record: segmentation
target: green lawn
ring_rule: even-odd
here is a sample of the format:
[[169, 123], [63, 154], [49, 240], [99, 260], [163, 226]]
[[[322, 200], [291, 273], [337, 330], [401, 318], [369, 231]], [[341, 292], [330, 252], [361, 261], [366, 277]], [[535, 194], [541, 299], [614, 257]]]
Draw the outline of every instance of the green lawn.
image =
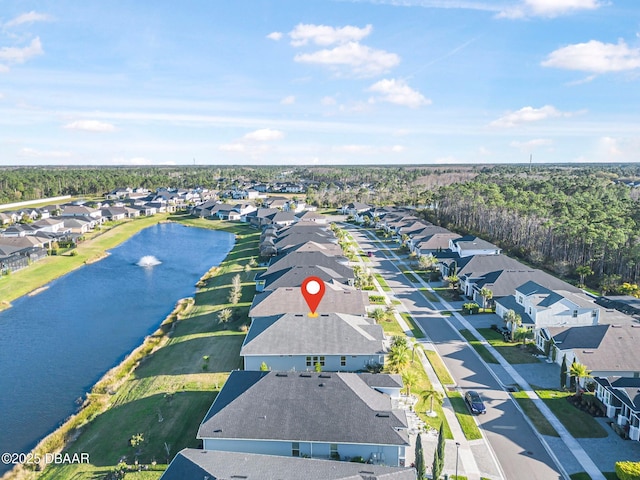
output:
[[[195, 304], [185, 318], [178, 321], [172, 335], [164, 345], [144, 359], [110, 398], [107, 392], [109, 408], [84, 427], [76, 441], [67, 448], [68, 452], [89, 452], [91, 465], [67, 465], [45, 469], [42, 479], [69, 478], [103, 478], [124, 456], [129, 464], [133, 463], [136, 451], [128, 444], [133, 434], [143, 433], [145, 441], [138, 457], [139, 463], [148, 464], [155, 461], [162, 465], [184, 447], [198, 447], [199, 442], [195, 437], [199, 425], [231, 370], [242, 367], [239, 352], [245, 334], [241, 331], [254, 290], [249, 280], [254, 272], [244, 272], [244, 266], [252, 256], [256, 256], [259, 232], [244, 226], [220, 223], [216, 226], [236, 232], [236, 245], [217, 271], [197, 292]], [[241, 301], [235, 308], [226, 302], [232, 278], [238, 273], [242, 276], [243, 288]], [[227, 325], [220, 324], [217, 318], [217, 311], [231, 307], [235, 312], [235, 321]], [[126, 478], [150, 480], [159, 478], [161, 472], [127, 473]], [[200, 219], [190, 219], [187, 224], [198, 224]], [[165, 442], [169, 445], [170, 455], [166, 455]]]
[[407, 279], [411, 282], [414, 283], [418, 283], [418, 281], [415, 275], [409, 270], [402, 270], [402, 272]]
[[572, 435], [577, 438], [602, 438], [607, 437], [607, 433], [601, 425], [590, 415], [578, 409], [569, 403], [565, 398], [573, 394], [570, 392], [564, 392], [553, 390], [549, 390], [535, 389], [538, 395], [552, 411], [570, 433]]
[[408, 313], [400, 313], [400, 314], [405, 321], [409, 326], [411, 330], [414, 337], [417, 338], [424, 338], [424, 334], [423, 333], [420, 329], [415, 322], [415, 321], [412, 316]]
[[379, 322], [379, 323], [383, 328], [384, 333], [389, 336], [405, 335], [405, 333], [402, 329], [394, 317], [390, 319], [386, 319]]
[[513, 392], [512, 395], [519, 405], [529, 418], [540, 434], [545, 435], [558, 437], [559, 435], [555, 429], [543, 415], [533, 401], [533, 400], [528, 397], [525, 392]]
[[469, 440], [473, 440], [482, 438], [480, 431], [461, 394], [459, 392], [455, 392], [446, 391], [459, 422], [465, 436]]
[[459, 332], [477, 352], [478, 352], [485, 362], [490, 363], [499, 363], [495, 358], [483, 344], [473, 336], [469, 330], [464, 329]]
[[378, 273], [373, 274], [380, 285], [383, 291], [388, 292], [392, 291], [391, 290], [384, 278]]
[[447, 287], [434, 287], [433, 289], [440, 297], [446, 301], [455, 301], [459, 300], [459, 295], [457, 295], [454, 291]]
[[369, 300], [371, 304], [378, 305], [383, 305], [386, 303], [385, 300], [385, 296], [381, 295], [374, 295], [370, 294], [369, 296]]
[[441, 383], [444, 385], [451, 385], [455, 383], [449, 372], [446, 368], [443, 362], [438, 353], [432, 350], [423, 349], [425, 354], [428, 359]]
[[440, 302], [440, 299], [436, 297], [433, 293], [426, 288], [425, 287], [421, 287], [420, 289], [419, 287], [420, 292], [424, 295], [426, 299], [433, 303], [437, 303]]
[[505, 359], [509, 364], [539, 363], [539, 361], [531, 352], [530, 347], [524, 347], [519, 343], [513, 343], [504, 341], [503, 336], [499, 333], [489, 328], [481, 328], [477, 330]]

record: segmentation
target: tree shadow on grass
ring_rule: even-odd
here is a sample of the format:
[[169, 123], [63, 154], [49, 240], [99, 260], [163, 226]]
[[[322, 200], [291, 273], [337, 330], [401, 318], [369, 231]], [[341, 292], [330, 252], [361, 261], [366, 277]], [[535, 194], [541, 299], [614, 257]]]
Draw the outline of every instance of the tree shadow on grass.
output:
[[[207, 335], [171, 343], [161, 348], [149, 356], [134, 372], [136, 378], [142, 378], [160, 375], [175, 375], [228, 372], [242, 367], [240, 356], [240, 349], [245, 335]], [[208, 360], [203, 359], [206, 355]]]

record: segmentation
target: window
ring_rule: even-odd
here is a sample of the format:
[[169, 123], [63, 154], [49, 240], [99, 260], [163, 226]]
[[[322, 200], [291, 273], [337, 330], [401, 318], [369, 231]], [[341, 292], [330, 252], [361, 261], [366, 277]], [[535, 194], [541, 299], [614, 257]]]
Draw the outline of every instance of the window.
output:
[[573, 310], [573, 318], [576, 318], [578, 315], [578, 310]]
[[593, 310], [591, 316], [593, 317], [591, 318], [596, 318], [598, 314], [598, 311], [597, 310]]
[[346, 356], [341, 356], [340, 359], [340, 365], [343, 367], [347, 366], [346, 365]]
[[299, 457], [300, 455], [300, 447], [299, 442], [292, 442], [292, 456], [295, 457]]
[[338, 451], [338, 445], [336, 444], [330, 444], [330, 458], [339, 460], [340, 458]]
[[309, 367], [314, 367], [318, 362], [323, 368], [325, 365], [325, 356], [319, 356], [321, 357], [316, 356], [310, 357], [312, 356], [307, 356], [306, 359], [306, 366]]
[[522, 304], [523, 302], [523, 297], [519, 295], [518, 298], [518, 303]]

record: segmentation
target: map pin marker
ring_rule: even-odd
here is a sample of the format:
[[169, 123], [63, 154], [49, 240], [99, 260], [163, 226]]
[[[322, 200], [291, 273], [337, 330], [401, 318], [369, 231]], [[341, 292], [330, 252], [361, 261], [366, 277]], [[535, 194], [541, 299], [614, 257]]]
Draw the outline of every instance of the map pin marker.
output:
[[316, 310], [322, 299], [325, 291], [325, 286], [323, 280], [317, 277], [313, 276], [305, 279], [301, 286], [302, 294], [311, 311], [309, 314], [310, 317], [318, 317]]

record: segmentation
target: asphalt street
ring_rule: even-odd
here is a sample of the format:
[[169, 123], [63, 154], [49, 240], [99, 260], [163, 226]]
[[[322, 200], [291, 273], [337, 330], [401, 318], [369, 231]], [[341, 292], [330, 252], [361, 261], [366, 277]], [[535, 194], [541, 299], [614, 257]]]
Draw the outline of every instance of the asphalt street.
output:
[[[422, 327], [447, 366], [462, 393], [468, 390], [476, 390], [481, 394], [487, 407], [487, 413], [477, 417], [478, 423], [500, 464], [506, 479], [531, 480], [550, 480], [563, 478], [558, 468], [532, 428], [506, 392], [473, 350], [437, 311], [433, 309], [421, 292], [396, 267], [369, 239], [356, 229], [349, 230], [364, 251], [371, 250], [375, 252], [369, 265], [385, 279], [392, 291], [393, 296], [402, 302], [405, 308]], [[456, 324], [455, 318], [450, 317], [450, 323]], [[477, 459], [479, 465], [487, 460]]]

